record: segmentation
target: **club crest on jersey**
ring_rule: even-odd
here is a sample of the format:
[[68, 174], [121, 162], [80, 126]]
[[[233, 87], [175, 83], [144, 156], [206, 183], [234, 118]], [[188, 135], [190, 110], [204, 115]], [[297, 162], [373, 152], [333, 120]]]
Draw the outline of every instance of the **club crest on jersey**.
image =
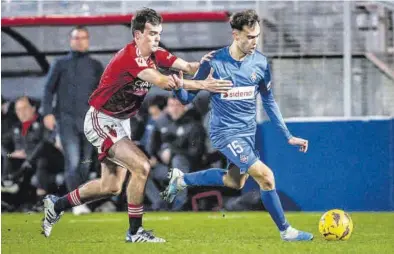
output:
[[253, 71], [250, 77], [253, 82], [255, 82], [257, 78], [256, 72], [254, 71]]
[[226, 100], [236, 100], [253, 99], [255, 95], [254, 96], [255, 91], [255, 87], [253, 86], [248, 86], [246, 87], [235, 87], [227, 91], [226, 93], [222, 94], [221, 95], [221, 99]]
[[136, 58], [135, 59], [135, 60], [139, 67], [148, 67], [147, 63], [143, 57], [138, 57]]
[[246, 164], [248, 161], [248, 156], [246, 155], [240, 155], [240, 162]]
[[113, 124], [114, 125], [108, 126], [109, 125], [104, 125], [104, 128], [106, 128], [109, 134], [114, 137], [117, 137], [117, 133], [115, 129], [113, 129], [117, 126]]

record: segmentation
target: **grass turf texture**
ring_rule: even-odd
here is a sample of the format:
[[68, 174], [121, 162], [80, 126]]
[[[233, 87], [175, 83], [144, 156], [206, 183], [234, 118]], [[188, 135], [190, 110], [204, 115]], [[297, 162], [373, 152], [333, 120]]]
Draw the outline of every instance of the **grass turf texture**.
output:
[[354, 229], [353, 234], [349, 241], [329, 242], [324, 240], [318, 232], [318, 222], [322, 213], [285, 213], [288, 219], [294, 227], [311, 232], [315, 235], [315, 239], [311, 242], [290, 243], [281, 241], [277, 230], [267, 212], [240, 212], [174, 213], [150, 213], [144, 214], [144, 225], [146, 229], [153, 229], [158, 236], [165, 238], [168, 242], [163, 244], [149, 244], [143, 243], [135, 244], [123, 242], [128, 224], [127, 213], [101, 214], [94, 214], [78, 217], [68, 213], [63, 216], [59, 223], [55, 225], [51, 237], [47, 239], [41, 234], [40, 226], [42, 214], [2, 214], [1, 231], [2, 253], [96, 253], [198, 253], [345, 253], [394, 253], [394, 213], [350, 213], [354, 223]]

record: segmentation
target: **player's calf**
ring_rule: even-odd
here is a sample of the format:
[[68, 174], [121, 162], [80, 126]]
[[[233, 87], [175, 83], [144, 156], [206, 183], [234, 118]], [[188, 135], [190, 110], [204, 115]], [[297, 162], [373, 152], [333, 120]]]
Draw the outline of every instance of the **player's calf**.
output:
[[309, 233], [300, 231], [292, 228], [286, 219], [279, 197], [276, 191], [275, 186], [274, 176], [272, 170], [268, 168], [265, 164], [260, 161], [256, 161], [248, 171], [249, 174], [256, 180], [260, 187], [261, 199], [266, 209], [275, 223], [279, 230], [281, 238], [286, 241], [308, 241], [313, 239], [313, 235]]

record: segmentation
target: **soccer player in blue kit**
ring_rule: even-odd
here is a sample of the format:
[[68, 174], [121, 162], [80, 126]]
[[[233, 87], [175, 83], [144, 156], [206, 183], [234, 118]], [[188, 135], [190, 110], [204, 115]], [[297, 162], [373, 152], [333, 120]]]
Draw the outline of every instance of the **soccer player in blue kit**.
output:
[[[170, 181], [168, 186], [161, 194], [164, 200], [172, 202], [179, 191], [191, 186], [225, 186], [241, 190], [250, 174], [260, 187], [261, 199], [263, 203], [279, 230], [281, 238], [286, 241], [308, 241], [313, 239], [313, 234], [294, 229], [286, 219], [275, 186], [274, 174], [270, 168], [261, 161], [255, 149], [256, 117], [256, 95], [260, 93], [264, 107], [270, 119], [284, 135], [290, 145], [299, 146], [301, 152], [306, 152], [308, 148], [308, 141], [303, 139], [292, 136], [287, 128], [271, 91], [271, 76], [268, 62], [266, 57], [256, 49], [260, 32], [259, 17], [253, 9], [233, 14], [230, 21], [233, 38], [233, 43], [229, 46], [216, 51], [210, 61], [205, 61], [200, 67], [194, 78], [199, 79], [213, 78], [231, 80], [234, 84], [233, 88], [224, 94], [215, 93], [211, 94], [210, 136], [213, 146], [227, 157], [229, 164], [228, 169], [213, 168], [206, 170], [185, 174], [177, 168], [170, 169], [169, 174]], [[173, 91], [182, 103], [190, 103], [196, 95], [181, 88]], [[182, 76], [177, 83], [182, 84]]]

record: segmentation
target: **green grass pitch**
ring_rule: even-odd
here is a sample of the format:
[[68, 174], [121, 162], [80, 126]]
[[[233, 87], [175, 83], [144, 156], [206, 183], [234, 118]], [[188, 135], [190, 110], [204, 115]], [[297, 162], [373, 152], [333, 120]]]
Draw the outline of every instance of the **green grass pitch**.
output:
[[47, 239], [40, 234], [41, 214], [2, 214], [1, 219], [1, 253], [20, 253], [95, 253], [132, 253], [136, 254], [145, 253], [238, 253], [331, 253], [335, 254], [344, 253], [394, 253], [394, 213], [350, 213], [354, 223], [354, 229], [353, 234], [349, 241], [337, 242], [329, 242], [324, 240], [318, 232], [318, 222], [322, 213], [285, 213], [288, 219], [294, 227], [315, 233], [315, 238], [312, 242], [292, 243], [281, 241], [277, 230], [267, 212], [247, 212], [159, 213], [149, 212], [144, 215], [144, 225], [146, 229], [153, 229], [158, 236], [165, 238], [168, 242], [161, 244], [148, 244], [144, 243], [134, 244], [124, 242], [125, 232], [128, 226], [127, 213], [99, 214], [99, 213], [83, 216], [74, 216], [68, 213], [63, 216], [59, 223], [55, 225], [51, 237]]

